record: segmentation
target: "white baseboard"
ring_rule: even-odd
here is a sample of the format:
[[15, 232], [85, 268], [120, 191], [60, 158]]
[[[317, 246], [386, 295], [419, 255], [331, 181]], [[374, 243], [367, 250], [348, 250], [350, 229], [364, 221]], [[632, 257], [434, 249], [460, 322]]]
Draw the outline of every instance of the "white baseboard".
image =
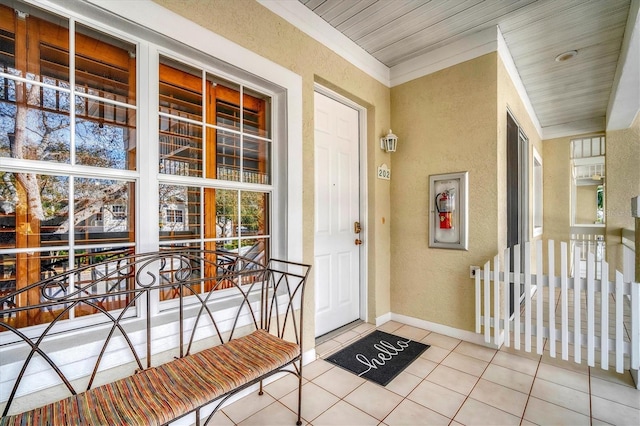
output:
[[391, 312], [387, 312], [389, 313], [384, 314], [379, 317], [376, 318], [376, 327], [378, 327], [387, 322], [391, 320]]
[[499, 349], [500, 346], [490, 343], [485, 342], [483, 335], [477, 333], [448, 326], [396, 313], [390, 312], [381, 316], [376, 319], [376, 326], [378, 327], [391, 320], [404, 324], [425, 329], [434, 332], [450, 337], [494, 349]]
[[316, 360], [317, 356], [315, 348], [313, 348], [305, 352], [303, 352], [302, 357], [302, 362], [303, 366], [308, 364]]

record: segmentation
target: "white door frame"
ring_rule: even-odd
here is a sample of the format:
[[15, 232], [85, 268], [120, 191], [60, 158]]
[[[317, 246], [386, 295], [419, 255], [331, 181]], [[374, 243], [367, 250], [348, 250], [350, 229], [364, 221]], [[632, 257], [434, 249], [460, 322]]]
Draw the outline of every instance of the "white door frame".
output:
[[317, 83], [314, 83], [314, 91], [333, 99], [350, 107], [358, 111], [359, 135], [359, 177], [360, 183], [359, 187], [360, 221], [363, 231], [363, 243], [360, 247], [360, 276], [359, 291], [360, 319], [366, 321], [368, 317], [368, 291], [367, 287], [368, 277], [367, 273], [368, 269], [368, 237], [370, 234], [368, 227], [369, 223], [368, 218], [368, 213], [367, 156], [367, 134], [366, 130], [367, 114], [366, 108], [343, 96]]

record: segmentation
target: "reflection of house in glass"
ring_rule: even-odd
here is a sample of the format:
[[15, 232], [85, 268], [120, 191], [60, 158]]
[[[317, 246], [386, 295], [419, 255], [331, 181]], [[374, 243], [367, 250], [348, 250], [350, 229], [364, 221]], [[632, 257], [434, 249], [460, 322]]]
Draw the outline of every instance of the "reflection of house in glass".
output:
[[175, 231], [177, 232], [189, 230], [188, 215], [188, 188], [179, 186], [164, 186], [165, 191], [161, 191], [160, 204], [160, 214], [159, 221], [160, 231]]
[[105, 204], [100, 208], [100, 212], [95, 214], [88, 222], [88, 232], [123, 232], [128, 230], [127, 211], [126, 206], [121, 204]]

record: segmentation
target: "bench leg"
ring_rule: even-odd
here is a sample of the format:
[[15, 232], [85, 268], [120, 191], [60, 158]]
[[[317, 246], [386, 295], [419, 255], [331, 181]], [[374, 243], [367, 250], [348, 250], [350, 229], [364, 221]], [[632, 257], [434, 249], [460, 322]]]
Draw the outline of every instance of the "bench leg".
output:
[[259, 395], [263, 395], [264, 391], [263, 393], [263, 382], [264, 381], [260, 380], [259, 385], [259, 391], [258, 393]]
[[302, 389], [302, 378], [303, 380], [302, 371], [302, 358], [300, 358], [298, 372], [298, 381], [299, 379], [298, 388], [298, 418], [296, 424], [297, 426], [301, 426], [302, 424], [301, 415], [301, 411]]

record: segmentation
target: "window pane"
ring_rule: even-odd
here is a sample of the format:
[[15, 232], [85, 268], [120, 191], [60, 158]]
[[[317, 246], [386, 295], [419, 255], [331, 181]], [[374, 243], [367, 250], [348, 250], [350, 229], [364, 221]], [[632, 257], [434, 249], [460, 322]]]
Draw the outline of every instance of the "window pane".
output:
[[246, 88], [245, 87], [243, 99], [243, 122], [244, 126], [243, 131], [249, 134], [267, 138], [271, 138], [271, 99], [267, 96]]
[[200, 238], [201, 189], [197, 187], [190, 187], [178, 185], [167, 185], [163, 184], [159, 186], [159, 216], [160, 220], [159, 227], [160, 236], [161, 240], [180, 240]]
[[207, 86], [211, 100], [208, 106], [207, 123], [216, 125], [222, 127], [240, 131], [240, 85], [210, 74], [207, 74]]
[[112, 243], [117, 242], [134, 242], [134, 220], [135, 216], [133, 194], [134, 183], [120, 180], [95, 179], [89, 178], [77, 178], [74, 183], [75, 235], [76, 244]]
[[241, 240], [241, 247], [239, 251], [239, 254], [248, 259], [263, 265], [265, 265], [268, 258], [268, 239], [264, 238], [258, 239], [249, 239]]
[[[135, 268], [128, 268], [124, 262], [120, 261], [121, 258], [133, 253], [133, 249], [129, 247], [86, 250], [76, 250], [74, 267], [102, 262], [107, 263], [88, 270], [77, 276], [74, 286], [81, 296], [90, 296], [97, 293], [102, 296], [90, 300], [93, 304], [105, 310], [112, 310], [122, 308], [129, 302], [130, 295], [107, 296], [108, 294], [135, 288]], [[89, 315], [99, 312], [97, 308], [81, 302], [75, 310], [75, 316]]]
[[216, 133], [216, 168], [217, 178], [223, 180], [236, 181], [240, 181], [240, 160], [241, 156], [240, 141], [240, 135], [222, 130], [218, 130]]
[[[135, 137], [136, 133], [135, 122], [135, 110], [119, 107], [102, 102], [91, 101], [85, 98], [77, 97], [76, 102], [77, 117], [75, 130], [76, 140], [76, 164], [115, 169], [135, 169]], [[90, 117], [97, 114], [101, 115], [101, 119], [85, 119], [80, 116]]]
[[216, 221], [218, 227], [217, 238], [228, 238], [237, 236], [239, 223], [238, 218], [238, 191], [232, 190], [224, 190], [220, 189], [215, 191], [216, 213], [217, 216]]
[[243, 140], [243, 182], [251, 183], [270, 184], [270, 161], [271, 143], [263, 140], [253, 138], [246, 136]]
[[94, 30], [82, 25], [76, 25], [75, 45], [76, 53], [75, 57], [76, 65], [75, 75], [77, 91], [122, 102], [132, 104], [136, 104], [136, 45]]
[[159, 144], [160, 164], [159, 169], [160, 173], [175, 175], [201, 177], [202, 175], [202, 126], [167, 117], [161, 116], [160, 121]]
[[15, 9], [28, 14], [24, 19], [17, 16], [16, 11], [9, 7], [0, 5], [0, 13], [3, 17], [3, 27], [0, 33], [0, 69], [6, 73], [63, 87], [68, 87], [69, 75], [68, 69], [69, 63], [69, 36], [67, 19], [49, 13], [20, 3]]
[[202, 82], [201, 71], [165, 57], [161, 57], [159, 70], [160, 84], [159, 104], [161, 112], [175, 116], [202, 122]]
[[[23, 253], [7, 255], [0, 255], [2, 262], [1, 272], [0, 295], [5, 295], [43, 279], [68, 269], [68, 252], [57, 252], [45, 252]], [[56, 315], [60, 313], [62, 306], [45, 309], [35, 309], [12, 314], [4, 314], [0, 316], [0, 321], [18, 327], [45, 323], [51, 320]], [[28, 298], [35, 298], [29, 302], [34, 305], [38, 301], [47, 302], [37, 290], [29, 294]], [[0, 309], [20, 306], [23, 300], [14, 299], [3, 305]], [[59, 287], [52, 287], [47, 292], [47, 296], [55, 295], [66, 290]]]
[[268, 193], [241, 191], [241, 220], [239, 230], [240, 236], [264, 235], [268, 234]]
[[[22, 104], [0, 102], [0, 156], [7, 157], [65, 163], [70, 163], [69, 143], [70, 139], [70, 122], [68, 114], [48, 111], [36, 107], [32, 108]], [[37, 87], [33, 86], [36, 90], [36, 94], [41, 93]], [[23, 86], [19, 82], [17, 86]]]
[[69, 219], [68, 212], [69, 189], [68, 178], [60, 176], [40, 175], [29, 173], [16, 173], [0, 172], [0, 248], [37, 248], [50, 245], [66, 245], [68, 240]]

